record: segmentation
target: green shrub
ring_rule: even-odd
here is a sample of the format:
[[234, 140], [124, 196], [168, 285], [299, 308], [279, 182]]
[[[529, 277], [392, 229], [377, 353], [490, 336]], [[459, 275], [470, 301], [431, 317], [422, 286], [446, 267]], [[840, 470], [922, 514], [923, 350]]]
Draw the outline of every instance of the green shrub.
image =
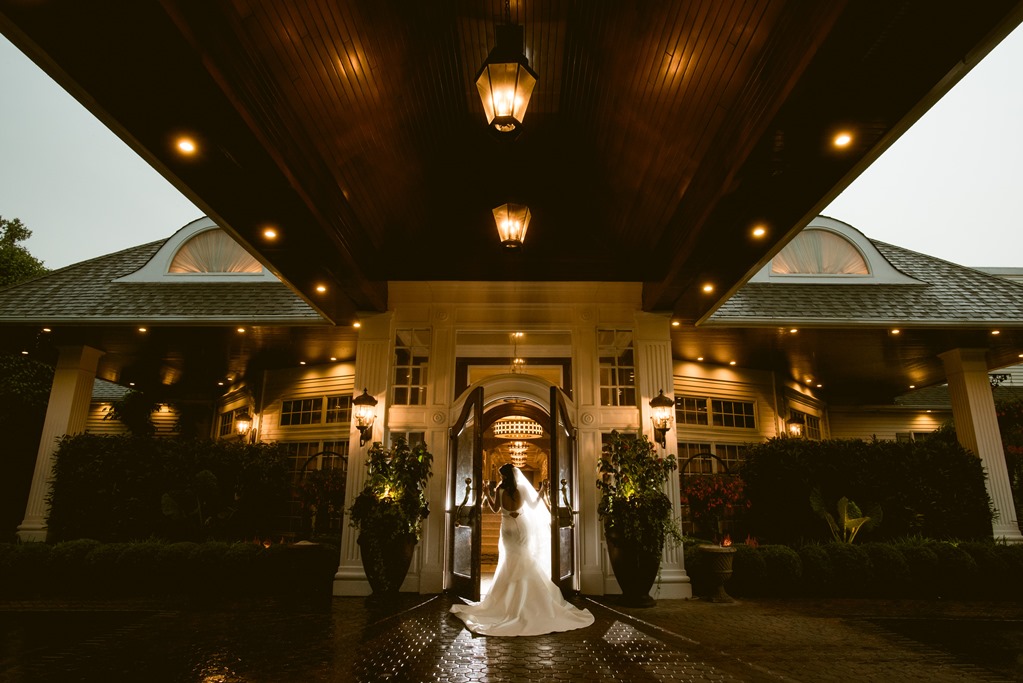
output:
[[802, 564], [799, 554], [790, 547], [781, 545], [768, 545], [759, 547], [758, 551], [764, 562], [763, 587], [762, 595], [779, 596], [790, 596], [795, 595], [801, 590], [802, 582]]
[[128, 544], [120, 555], [118, 568], [122, 583], [118, 593], [129, 595], [149, 595], [159, 591], [153, 580], [158, 575], [160, 558], [164, 544], [157, 542], [149, 542]]
[[865, 544], [861, 547], [870, 560], [873, 569], [870, 581], [866, 588], [867, 594], [879, 597], [898, 597], [906, 594], [910, 578], [910, 569], [902, 553], [893, 544], [874, 542]]
[[269, 534], [290, 496], [290, 481], [286, 453], [278, 444], [248, 444], [239, 442], [82, 434], [62, 437], [56, 453], [48, 523], [51, 534], [60, 539], [94, 538], [107, 542], [159, 537], [168, 540], [240, 540]]
[[51, 588], [51, 565], [52, 545], [40, 542], [27, 543], [10, 545], [7, 552], [3, 556], [3, 564], [0, 568], [0, 590], [5, 590], [7, 594], [22, 597], [35, 597], [46, 593]]
[[1012, 596], [1018, 599], [1023, 598], [1023, 586], [1020, 579], [1023, 575], [1023, 544], [997, 544], [996, 549], [998, 557], [1003, 561], [1006, 568], [1006, 575], [1011, 578], [1004, 585], [1005, 589], [1009, 591]]
[[62, 583], [64, 592], [73, 595], [78, 594], [88, 587], [89, 582], [88, 555], [101, 544], [93, 539], [79, 539], [72, 541], [56, 544], [52, 546], [50, 562], [54, 570], [56, 580]]
[[190, 590], [194, 584], [194, 579], [191, 562], [192, 555], [200, 544], [187, 541], [170, 543], [162, 547], [158, 555], [159, 569], [155, 577], [157, 586], [161, 586], [158, 592], [171, 594]]
[[978, 568], [980, 580], [976, 581], [972, 597], [991, 599], [1002, 598], [1019, 598], [1019, 581], [1014, 581], [1009, 574], [1006, 562], [999, 554], [996, 545], [992, 542], [983, 542], [977, 541], [960, 543], [960, 547], [972, 557]]
[[128, 543], [105, 543], [97, 546], [86, 555], [86, 574], [95, 590], [101, 595], [114, 595], [123, 593], [126, 577], [126, 571], [120, 560], [122, 555], [128, 547]]
[[943, 597], [953, 597], [962, 598], [974, 591], [978, 579], [980, 575], [978, 565], [967, 551], [949, 542], [941, 541], [933, 544], [932, 549], [938, 560], [941, 570], [944, 575], [939, 593]]
[[835, 596], [850, 597], [859, 597], [863, 595], [873, 580], [873, 569], [869, 557], [860, 545], [841, 542], [833, 542], [822, 546], [828, 557], [832, 568], [832, 581], [830, 594]]
[[833, 588], [834, 580], [833, 570], [830, 557], [822, 545], [808, 544], [801, 547], [797, 551], [802, 564], [803, 589], [806, 594], [816, 596], [828, 595]]
[[863, 510], [879, 505], [883, 518], [877, 529], [863, 529], [857, 541], [885, 540], [920, 534], [933, 538], [983, 539], [989, 537], [992, 513], [984, 482], [984, 471], [980, 460], [953, 440], [940, 433], [931, 439], [908, 443], [885, 441], [836, 440], [816, 441], [779, 437], [751, 447], [741, 471], [751, 505], [745, 518], [753, 536], [771, 543], [795, 543], [806, 539], [829, 540], [829, 526], [814, 513], [810, 503], [812, 491], [818, 490], [823, 501], [855, 500]]
[[764, 595], [768, 589], [766, 585], [766, 566], [764, 558], [755, 547], [743, 544], [734, 545], [736, 551], [733, 557], [733, 574], [730, 580], [725, 584], [725, 588], [728, 593], [737, 596], [753, 596]]
[[926, 544], [918, 542], [900, 543], [899, 548], [910, 570], [910, 582], [908, 594], [911, 596], [933, 598], [941, 594], [942, 580], [942, 573], [938, 558], [933, 549]]

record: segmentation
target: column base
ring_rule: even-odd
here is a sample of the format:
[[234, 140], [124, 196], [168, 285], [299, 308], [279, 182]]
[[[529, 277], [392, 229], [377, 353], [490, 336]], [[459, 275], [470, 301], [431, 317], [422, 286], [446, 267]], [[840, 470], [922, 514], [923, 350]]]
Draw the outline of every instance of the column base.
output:
[[45, 524], [24, 523], [17, 527], [16, 534], [18, 541], [22, 543], [37, 542], [46, 542], [48, 537], [48, 529]]

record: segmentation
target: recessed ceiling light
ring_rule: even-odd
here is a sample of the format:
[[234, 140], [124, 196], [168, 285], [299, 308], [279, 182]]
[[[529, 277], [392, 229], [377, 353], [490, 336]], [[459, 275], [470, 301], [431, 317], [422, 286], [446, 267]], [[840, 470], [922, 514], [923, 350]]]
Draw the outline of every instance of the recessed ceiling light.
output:
[[706, 293], [710, 293], [714, 291], [714, 285], [709, 283], [703, 285], [702, 290], [702, 291]]
[[914, 384], [910, 385], [909, 386], [910, 389], [915, 389], [916, 387], [916, 385]]
[[734, 360], [733, 360], [729, 362], [729, 365], [733, 366], [736, 365], [736, 361]]
[[224, 386], [224, 382], [222, 381], [218, 381], [217, 384], [219, 386]]
[[676, 327], [680, 326], [680, 321], [675, 320], [671, 322], [672, 327]]
[[28, 355], [30, 351], [24, 350], [20, 352], [22, 353], [20, 354], [24, 355]]
[[330, 357], [330, 360], [333, 361], [337, 361], [337, 358], [335, 357]]
[[138, 330], [138, 332], [143, 333], [147, 332], [149, 330], [145, 327], [139, 327]]
[[326, 292], [326, 286], [321, 284], [322, 285], [317, 285], [315, 289], [316, 289], [317, 292], [322, 293]]
[[790, 334], [794, 334], [798, 333], [798, 328], [792, 328], [788, 330]]
[[838, 148], [844, 148], [850, 145], [853, 139], [852, 134], [846, 131], [842, 131], [835, 135], [833, 139], [833, 145]]
[[236, 331], [239, 333], [243, 333], [246, 332], [246, 328], [242, 327], [238, 327]]
[[991, 333], [991, 335], [998, 335], [1000, 334], [1000, 330], [992, 330]]
[[812, 381], [811, 379], [807, 379], [806, 378], [805, 383], [808, 384], [808, 385], [812, 383]]
[[52, 331], [51, 328], [47, 327], [43, 327], [45, 328], [42, 328], [42, 332], [47, 333], [51, 332]]
[[899, 335], [901, 332], [901, 330], [899, 329], [893, 329], [889, 332], [893, 335]]
[[192, 155], [196, 153], [197, 149], [197, 145], [193, 139], [186, 137], [181, 137], [176, 140], [175, 146], [180, 153], [186, 155]]
[[817, 385], [816, 383], [816, 388], [822, 388], [823, 385], [819, 383]]
[[278, 234], [276, 228], [268, 227], [263, 230], [263, 236], [267, 239], [272, 240], [277, 238]]
[[353, 323], [353, 327], [356, 328], [361, 328], [361, 322], [357, 321]]
[[756, 238], [760, 238], [766, 235], [767, 231], [766, 227], [763, 225], [756, 225], [752, 230], [752, 235]]
[[135, 386], [135, 383], [133, 382], [129, 382], [129, 386]]
[[306, 361], [299, 361], [299, 365], [306, 365]]
[[[700, 356], [701, 357], [697, 357], [697, 361], [704, 361], [704, 357]], [[1023, 354], [1021, 354], [1021, 357], [1023, 357]]]

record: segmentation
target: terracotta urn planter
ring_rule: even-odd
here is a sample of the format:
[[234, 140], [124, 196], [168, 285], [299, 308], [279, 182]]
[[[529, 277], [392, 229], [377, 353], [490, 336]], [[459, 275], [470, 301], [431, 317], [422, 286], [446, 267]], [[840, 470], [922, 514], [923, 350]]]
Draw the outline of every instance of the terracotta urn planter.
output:
[[736, 549], [731, 546], [727, 547], [705, 544], [697, 546], [698, 550], [707, 556], [713, 588], [709, 599], [716, 603], [729, 603], [735, 600], [725, 592], [724, 584], [731, 578], [733, 571], [732, 567], [733, 559]]

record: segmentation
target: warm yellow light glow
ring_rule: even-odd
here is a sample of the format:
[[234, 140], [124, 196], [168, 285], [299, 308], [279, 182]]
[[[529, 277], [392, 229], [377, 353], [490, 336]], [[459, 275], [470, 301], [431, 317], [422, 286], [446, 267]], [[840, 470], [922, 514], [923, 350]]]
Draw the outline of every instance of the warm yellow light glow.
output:
[[337, 361], [337, 358], [332, 356], [330, 359], [332, 362]]
[[991, 333], [991, 335], [998, 335], [1000, 334], [1000, 330], [992, 330]]
[[816, 388], [822, 388], [823, 385], [819, 383], [817, 385], [816, 383]]
[[844, 131], [835, 135], [833, 139], [833, 143], [835, 147], [842, 148], [849, 146], [853, 138], [850, 132]]
[[734, 360], [733, 360], [729, 362], [729, 365], [732, 366], [736, 365], [736, 361]]
[[224, 382], [222, 381], [220, 381], [216, 383], [218, 384], [216, 385], [220, 386], [224, 386]]
[[243, 327], [238, 327], [237, 330], [238, 333], [243, 333], [247, 330]]
[[791, 328], [789, 331], [790, 334], [794, 334], [798, 333], [798, 328]]
[[318, 293], [322, 293], [326, 292], [326, 286], [321, 284], [322, 285], [317, 285], [315, 289]]
[[714, 287], [713, 284], [708, 283], [703, 285], [702, 290], [706, 293], [710, 293], [714, 291]]
[[146, 327], [139, 327], [137, 332], [144, 333], [148, 331]]
[[129, 386], [135, 386], [135, 383], [133, 382], [129, 382]]
[[891, 332], [892, 335], [899, 335], [901, 332], [901, 330], [899, 329], [892, 329]]
[[353, 327], [356, 328], [361, 328], [361, 322], [357, 321], [356, 321], [353, 323]]
[[518, 338], [520, 338], [524, 336], [524, 333], [522, 332], [514, 332], [512, 336]]
[[697, 356], [697, 361], [701, 361], [700, 362], [704, 361], [704, 357], [703, 356], [699, 356], [698, 358]]
[[197, 145], [193, 139], [186, 137], [181, 137], [176, 142], [176, 147], [180, 153], [187, 155], [193, 155], [197, 150]]
[[916, 387], [916, 386], [914, 383], [913, 385], [909, 385], [910, 390], [911, 389], [915, 389]]
[[42, 328], [42, 332], [47, 333], [51, 332], [52, 331], [51, 328], [47, 327], [43, 327], [45, 328]]
[[26, 350], [24, 350], [20, 353], [23, 355], [27, 355], [30, 353]]
[[267, 239], [272, 240], [277, 238], [278, 234], [275, 228], [268, 227], [263, 230], [263, 236]]
[[676, 320], [671, 322], [671, 326], [676, 327], [680, 326], [680, 321], [679, 321]]
[[306, 361], [299, 361], [299, 365], [306, 365]]
[[752, 235], [756, 238], [760, 238], [766, 235], [767, 231], [765, 226], [761, 225], [756, 225], [752, 231]]

